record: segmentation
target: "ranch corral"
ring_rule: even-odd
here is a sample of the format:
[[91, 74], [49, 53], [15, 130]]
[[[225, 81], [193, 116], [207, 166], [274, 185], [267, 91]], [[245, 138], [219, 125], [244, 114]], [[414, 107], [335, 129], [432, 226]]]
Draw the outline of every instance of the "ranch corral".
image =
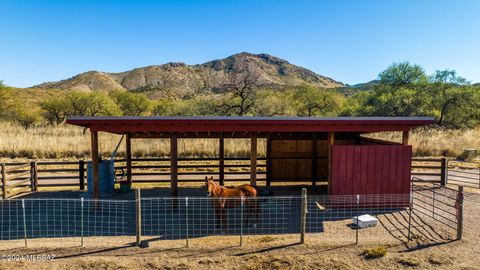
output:
[[[263, 262], [262, 256], [292, 255], [299, 252], [310, 268], [315, 268], [311, 262], [322, 262], [331, 267], [337, 263], [318, 260], [315, 250], [333, 259], [335, 251], [353, 250], [356, 255], [362, 247], [387, 246], [389, 251], [398, 252], [394, 265], [399, 266], [418, 263], [409, 259], [409, 252], [440, 249], [476, 250], [473, 244], [478, 238], [478, 218], [470, 214], [480, 208], [477, 192], [480, 185], [480, 172], [477, 166], [466, 169], [444, 159], [412, 159], [407, 133], [413, 127], [429, 124], [433, 120], [425, 118], [150, 118], [125, 118], [70, 118], [67, 122], [90, 129], [92, 136], [92, 161], [87, 169], [85, 161], [54, 162], [38, 161], [2, 164], [2, 193], [4, 200], [0, 201], [0, 247], [7, 252], [14, 250], [27, 254], [30, 250], [43, 254], [52, 248], [65, 258], [85, 259], [91, 256], [116, 256], [135, 255], [139, 264], [149, 264], [147, 257], [163, 254], [157, 263], [172, 265], [177, 268], [229, 266], [233, 268], [271, 268], [269, 262], [276, 268], [303, 268], [302, 263], [294, 259]], [[206, 196], [205, 177], [211, 175], [222, 185], [250, 183], [258, 188], [259, 197], [212, 198]], [[209, 159], [178, 157], [178, 139], [208, 138], [218, 140], [218, 157]], [[111, 132], [125, 136], [126, 160], [112, 158], [106, 175], [105, 166], [110, 161], [98, 159], [98, 132]], [[132, 157], [132, 142], [136, 139], [170, 139], [170, 158], [136, 159]], [[224, 139], [249, 138], [251, 143], [250, 157], [241, 158], [224, 157]], [[375, 140], [362, 135], [382, 131], [400, 131], [403, 135], [402, 144]], [[375, 217], [379, 222], [373, 227], [361, 228], [352, 219], [366, 214]], [[425, 262], [451, 267], [456, 258], [448, 256], [432, 259], [430, 255]], [[258, 140], [265, 140], [265, 157], [257, 156]], [[237, 257], [244, 257], [251, 261], [239, 263]], [[123, 268], [123, 263], [114, 262], [114, 268]], [[350, 253], [346, 263], [357, 260]], [[211, 255], [223, 258], [204, 261]], [[76, 190], [58, 190], [72, 185]], [[470, 253], [455, 257], [467, 259]], [[196, 263], [187, 262], [189, 258], [196, 258]], [[462, 186], [467, 186], [470, 193], [465, 193]]]
[[[146, 207], [154, 213], [146, 213], [141, 225], [147, 225], [151, 220], [171, 222], [167, 224], [150, 224], [148, 228], [158, 228], [152, 236], [144, 228], [141, 247], [136, 247], [135, 225], [133, 220], [128, 228], [121, 227], [129, 224], [114, 224], [117, 220], [112, 218], [112, 209], [123, 210], [134, 216], [134, 202], [128, 202], [130, 206], [126, 206], [124, 201], [101, 201], [102, 211], [95, 210], [95, 215], [89, 217], [89, 221], [84, 223], [85, 238], [82, 248], [79, 234], [81, 230], [79, 221], [78, 200], [72, 200], [70, 204], [60, 201], [35, 201], [40, 199], [31, 199], [26, 205], [28, 248], [24, 248], [24, 234], [22, 222], [21, 200], [11, 200], [2, 207], [18, 205], [16, 213], [17, 231], [9, 233], [18, 236], [17, 240], [0, 241], [0, 248], [5, 255], [16, 254], [56, 255], [56, 261], [35, 263], [20, 260], [16, 262], [0, 261], [3, 269], [27, 266], [32, 269], [56, 269], [69, 268], [96, 269], [100, 268], [109, 269], [145, 268], [150, 269], [206, 269], [210, 268], [253, 269], [289, 269], [293, 268], [308, 269], [351, 269], [360, 267], [364, 269], [401, 269], [408, 265], [439, 269], [475, 269], [478, 263], [479, 216], [470, 214], [480, 211], [480, 195], [471, 193], [464, 199], [464, 233], [461, 241], [455, 241], [457, 231], [445, 225], [443, 217], [456, 216], [456, 190], [423, 184], [413, 188], [414, 197], [412, 211], [407, 208], [376, 212], [371, 208], [363, 207], [359, 210], [376, 215], [381, 222], [375, 227], [357, 230], [349, 227], [353, 213], [325, 204], [325, 210], [319, 209], [316, 203], [321, 201], [319, 196], [308, 196], [307, 228], [322, 228], [322, 232], [308, 232], [305, 236], [305, 244], [300, 245], [299, 229], [294, 233], [244, 235], [242, 246], [240, 246], [240, 234], [234, 235], [234, 229], [228, 235], [218, 231], [210, 236], [194, 236], [194, 231], [208, 228], [199, 221], [189, 224], [190, 235], [187, 248], [186, 227], [178, 224], [188, 219], [178, 216], [169, 220], [159, 219], [158, 213], [163, 213], [162, 206], [152, 209], [147, 205], [165, 206], [171, 203], [158, 203], [159, 198], [143, 198]], [[363, 259], [365, 250], [384, 246], [388, 251], [385, 257], [377, 259]], [[41, 217], [32, 213], [35, 206], [44, 206], [41, 211], [53, 213]], [[85, 205], [84, 219], [96, 208], [91, 201]], [[50, 229], [31, 224], [45, 219], [49, 220]], [[173, 233], [179, 238], [167, 240], [162, 238], [165, 232]], [[200, 217], [191, 207], [188, 218]], [[410, 241], [408, 241], [408, 220], [411, 215]], [[53, 222], [55, 208], [62, 213], [58, 212], [57, 219]], [[232, 223], [231, 227], [238, 230], [240, 225]], [[130, 234], [122, 236], [112, 236], [121, 232]], [[35, 233], [39, 236], [44, 235], [49, 237], [33, 238]], [[433, 193], [436, 199], [434, 208], [432, 204]], [[356, 245], [356, 232], [360, 243]], [[180, 207], [179, 213], [185, 213], [184, 209]], [[228, 222], [234, 222], [232, 215]], [[165, 228], [175, 229], [166, 232]]]
[[[426, 241], [436, 243], [462, 238], [457, 210], [461, 209], [462, 197], [458, 192], [452, 189], [435, 185], [414, 185], [412, 189], [412, 201], [409, 205], [409, 195], [357, 195], [353, 196], [341, 195], [334, 196], [318, 195], [262, 197], [245, 199], [231, 198], [227, 199], [227, 203], [235, 206], [224, 209], [225, 218], [220, 219], [213, 203], [217, 199], [202, 197], [151, 197], [152, 191], [146, 190], [143, 195], [133, 199], [97, 200], [70, 198], [35, 198], [15, 199], [3, 201], [0, 208], [1, 224], [0, 240], [23, 240], [26, 246], [28, 242], [38, 238], [61, 237], [72, 237], [73, 245], [83, 243], [87, 237], [110, 236], [136, 236], [138, 245], [142, 243], [142, 237], [158, 237], [158, 240], [183, 239], [188, 247], [189, 239], [215, 235], [237, 235], [240, 246], [244, 235], [298, 234], [301, 241], [306, 233], [321, 233], [323, 240], [341, 243], [340, 239], [350, 242], [386, 242], [407, 241], [419, 236]], [[380, 223], [375, 227], [361, 229], [351, 222], [353, 217], [369, 214], [378, 217]]]

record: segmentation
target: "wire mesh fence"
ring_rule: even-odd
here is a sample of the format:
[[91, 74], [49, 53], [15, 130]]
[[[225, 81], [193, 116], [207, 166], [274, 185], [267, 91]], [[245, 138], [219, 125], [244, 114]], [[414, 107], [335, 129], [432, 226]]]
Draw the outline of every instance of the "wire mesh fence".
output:
[[[238, 236], [241, 244], [244, 236], [255, 235], [300, 234], [302, 238], [319, 237], [323, 241], [334, 244], [375, 242], [383, 244], [399, 241], [405, 242], [411, 239], [431, 241], [447, 241], [455, 238], [458, 229], [459, 207], [459, 195], [455, 190], [435, 187], [422, 186], [413, 188], [411, 194], [312, 196], [298, 196], [243, 198], [171, 197], [147, 197], [135, 200], [47, 199], [16, 199], [0, 201], [0, 240], [24, 240], [26, 245], [31, 239], [58, 238], [69, 238], [82, 243], [91, 237], [118, 237], [127, 236], [132, 242], [134, 237], [154, 237], [160, 240], [187, 240], [207, 236]], [[364, 214], [375, 220], [372, 226], [362, 227], [357, 222]]]

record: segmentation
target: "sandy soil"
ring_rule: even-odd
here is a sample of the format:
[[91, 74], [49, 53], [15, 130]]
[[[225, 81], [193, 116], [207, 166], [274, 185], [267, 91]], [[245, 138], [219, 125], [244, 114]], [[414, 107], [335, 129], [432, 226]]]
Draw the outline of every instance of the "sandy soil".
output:
[[[305, 244], [298, 244], [300, 235], [253, 236], [244, 237], [243, 246], [239, 247], [239, 236], [220, 236], [189, 239], [189, 247], [185, 247], [185, 240], [175, 240], [169, 241], [146, 237], [143, 247], [132, 246], [135, 237], [85, 238], [85, 247], [79, 247], [79, 239], [37, 239], [29, 242], [29, 248], [23, 248], [23, 241], [17, 240], [0, 243], [1, 260], [0, 269], [176, 269], [409, 269], [480, 269], [479, 253], [480, 249], [480, 204], [479, 195], [471, 194], [465, 202], [465, 228], [463, 240], [438, 244], [426, 243], [421, 239], [416, 239], [407, 244], [400, 241], [390, 241], [387, 246], [387, 255], [377, 259], [366, 259], [362, 254], [366, 248], [385, 245], [385, 240], [378, 243], [361, 241], [359, 245], [355, 245], [354, 239], [323, 239], [321, 234], [307, 234]], [[42, 256], [56, 256], [53, 260], [42, 261], [30, 261], [34, 258], [42, 260]], [[6, 261], [12, 255], [18, 255], [18, 261]], [[38, 257], [26, 257], [31, 254]]]

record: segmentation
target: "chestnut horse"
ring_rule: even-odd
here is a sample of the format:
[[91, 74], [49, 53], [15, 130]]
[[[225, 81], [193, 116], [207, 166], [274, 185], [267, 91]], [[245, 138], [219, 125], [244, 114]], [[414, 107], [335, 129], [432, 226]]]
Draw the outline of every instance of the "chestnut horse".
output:
[[[252, 215], [256, 221], [258, 218], [258, 214], [259, 210], [257, 201], [258, 191], [254, 186], [246, 184], [233, 188], [227, 188], [216, 183], [212, 177], [205, 177], [205, 184], [207, 188], [207, 195], [213, 198], [212, 203], [216, 217], [216, 221], [220, 221], [220, 224], [226, 232], [228, 227], [225, 217], [225, 208], [235, 208], [241, 205], [242, 201], [244, 202], [247, 212], [245, 223], [247, 226]], [[254, 227], [257, 227], [254, 222]]]

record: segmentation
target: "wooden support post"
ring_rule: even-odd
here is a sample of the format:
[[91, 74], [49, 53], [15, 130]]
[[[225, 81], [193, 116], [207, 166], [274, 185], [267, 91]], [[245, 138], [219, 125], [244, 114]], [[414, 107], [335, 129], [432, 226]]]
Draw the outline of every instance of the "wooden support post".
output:
[[331, 194], [331, 189], [332, 183], [331, 185], [332, 163], [332, 147], [334, 144], [334, 132], [329, 132], [328, 135], [328, 194]]
[[2, 163], [1, 166], [2, 183], [2, 195], [3, 199], [6, 199], [7, 196], [6, 191], [7, 191], [6, 188], [7, 183], [6, 174], [6, 167], [4, 163]]
[[22, 211], [23, 225], [24, 239], [24, 243], [25, 247], [28, 247], [27, 236], [26, 214], [25, 207], [25, 201], [26, 200], [22, 199]]
[[141, 243], [141, 233], [142, 229], [141, 216], [141, 191], [140, 189], [136, 189], [135, 195], [136, 211], [136, 244], [138, 247]]
[[84, 197], [81, 197], [80, 206], [80, 231], [81, 243], [81, 247], [85, 246], [84, 245], [84, 211]]
[[189, 247], [189, 214], [188, 207], [189, 209], [188, 201], [188, 197], [185, 197], [185, 211], [186, 235], [186, 247]]
[[131, 143], [131, 136], [128, 132], [128, 134], [126, 134], [126, 166], [127, 182], [130, 183], [132, 182], [132, 162]]
[[85, 190], [85, 162], [83, 159], [79, 161], [79, 189], [81, 190]]
[[463, 201], [464, 197], [463, 186], [458, 186], [457, 201], [456, 205], [457, 207], [457, 240], [461, 240], [462, 239], [463, 231]]
[[252, 134], [251, 136], [251, 140], [250, 163], [250, 184], [254, 186], [256, 186], [257, 168], [257, 136], [256, 134]]
[[402, 144], [404, 145], [408, 145], [409, 141], [409, 131], [403, 131], [402, 138]]
[[99, 199], [99, 159], [98, 138], [98, 132], [96, 131], [91, 131], [91, 147], [92, 169], [92, 183], [93, 191], [92, 189], [93, 198], [95, 199]]
[[33, 192], [37, 192], [38, 190], [38, 177], [37, 175], [38, 171], [37, 166], [37, 162], [35, 161], [31, 161], [30, 165], [31, 167], [31, 191]]
[[306, 188], [302, 188], [301, 205], [300, 228], [300, 242], [302, 245], [305, 241], [305, 239], [307, 212], [307, 190]]
[[446, 186], [447, 182], [447, 162], [446, 158], [441, 158], [441, 178], [440, 180], [441, 186]]
[[266, 186], [270, 186], [271, 185], [272, 175], [272, 161], [271, 157], [272, 145], [271, 135], [269, 134], [267, 135], [266, 144], [267, 142], [266, 151]]
[[177, 138], [178, 138], [177, 134], [172, 134], [170, 137], [170, 154], [171, 164], [170, 168], [171, 174], [171, 195], [173, 196], [177, 196], [178, 192], [178, 142]]
[[225, 185], [224, 184], [225, 177], [224, 170], [224, 152], [225, 154], [224, 147], [224, 137], [223, 133], [222, 133], [219, 139], [219, 181], [221, 186]]
[[312, 186], [315, 186], [318, 179], [317, 170], [317, 142], [316, 135], [317, 134], [313, 133], [312, 144], [312, 166], [311, 164], [312, 170], [311, 176], [312, 178]]

